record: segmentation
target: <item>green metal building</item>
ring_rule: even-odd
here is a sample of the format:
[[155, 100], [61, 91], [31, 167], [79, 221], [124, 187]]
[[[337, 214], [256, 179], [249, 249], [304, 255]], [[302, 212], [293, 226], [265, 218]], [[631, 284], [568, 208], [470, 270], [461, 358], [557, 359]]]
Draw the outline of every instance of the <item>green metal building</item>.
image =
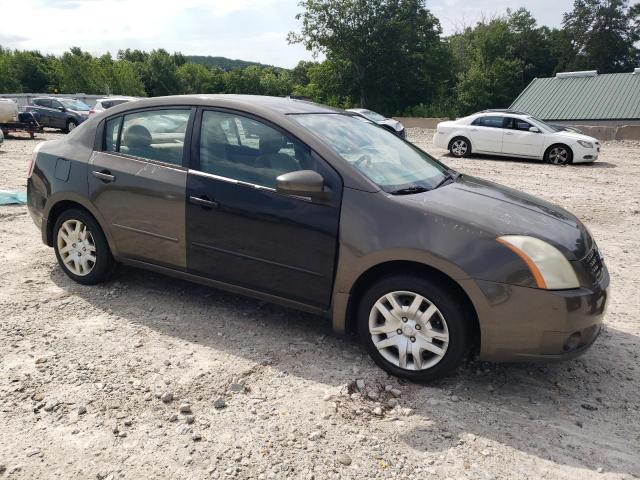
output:
[[595, 71], [558, 73], [554, 78], [535, 78], [516, 99], [510, 108], [528, 113], [544, 120], [570, 124], [611, 126], [630, 125], [640, 125], [640, 68], [636, 68], [633, 73], [599, 74]]

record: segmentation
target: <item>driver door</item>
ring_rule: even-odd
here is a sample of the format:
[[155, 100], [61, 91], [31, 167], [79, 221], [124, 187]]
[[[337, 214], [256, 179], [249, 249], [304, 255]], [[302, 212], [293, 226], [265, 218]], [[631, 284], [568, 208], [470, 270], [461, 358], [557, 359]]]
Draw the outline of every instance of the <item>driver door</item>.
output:
[[[299, 141], [276, 127], [258, 119], [230, 112], [205, 109], [200, 111], [192, 148], [192, 162], [187, 181], [187, 262], [189, 272], [229, 284], [324, 309], [330, 305], [337, 251], [342, 181], [337, 173]], [[331, 191], [331, 200], [321, 202], [276, 192], [276, 176], [296, 170], [315, 170], [325, 178], [325, 188]]]

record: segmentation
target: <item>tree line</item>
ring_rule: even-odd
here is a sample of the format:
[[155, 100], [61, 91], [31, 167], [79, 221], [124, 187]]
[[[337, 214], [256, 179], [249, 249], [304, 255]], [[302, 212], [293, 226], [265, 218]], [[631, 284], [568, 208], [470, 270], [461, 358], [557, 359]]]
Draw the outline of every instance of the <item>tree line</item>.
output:
[[594, 69], [602, 73], [627, 72], [640, 65], [640, 2], [630, 6], [628, 0], [575, 0], [572, 10], [563, 15], [561, 28], [541, 27], [528, 9], [507, 10], [504, 15], [484, 19], [449, 36], [443, 36], [440, 22], [428, 9], [424, 0], [301, 0], [298, 18], [301, 22], [301, 31], [289, 33], [289, 42], [302, 44], [316, 55], [324, 56], [323, 61], [301, 61], [293, 70], [250, 64], [246, 67], [226, 69], [161, 49], [146, 52], [128, 49], [119, 51], [114, 59], [110, 53], [95, 57], [75, 46], [60, 56], [0, 48], [0, 93], [31, 92], [105, 94], [148, 96], [196, 93], [238, 93], [283, 96], [288, 95], [307, 97], [315, 101], [339, 107], [364, 106], [388, 115], [445, 116], [463, 115], [483, 108], [508, 106], [531, 80], [564, 71]]

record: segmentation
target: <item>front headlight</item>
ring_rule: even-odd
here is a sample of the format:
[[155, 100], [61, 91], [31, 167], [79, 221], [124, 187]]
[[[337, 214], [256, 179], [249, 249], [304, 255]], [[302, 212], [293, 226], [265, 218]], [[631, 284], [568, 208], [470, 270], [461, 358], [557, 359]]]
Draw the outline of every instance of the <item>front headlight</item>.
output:
[[578, 143], [582, 146], [589, 149], [593, 148], [593, 143], [587, 141], [579, 140], [578, 139]]
[[553, 290], [558, 289], [571, 289], [578, 288], [580, 284], [574, 270], [568, 260], [558, 249], [547, 243], [534, 237], [517, 235], [498, 236], [497, 241], [509, 248], [515, 253], [526, 263], [530, 270], [538, 288]]

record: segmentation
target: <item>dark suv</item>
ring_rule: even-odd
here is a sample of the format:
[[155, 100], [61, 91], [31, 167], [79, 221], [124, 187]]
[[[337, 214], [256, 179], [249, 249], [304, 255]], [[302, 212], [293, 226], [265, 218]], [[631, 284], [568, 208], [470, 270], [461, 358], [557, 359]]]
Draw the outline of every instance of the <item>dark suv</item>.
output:
[[39, 122], [41, 126], [60, 129], [64, 131], [69, 132], [86, 120], [89, 115], [90, 107], [79, 100], [73, 99], [54, 97], [40, 97], [32, 100], [31, 104], [25, 107], [25, 111], [37, 112], [39, 116]]
[[586, 350], [598, 336], [608, 297], [609, 276], [593, 237], [576, 217], [559, 207], [515, 190], [455, 172], [409, 143], [372, 122], [321, 105], [289, 99], [249, 96], [204, 95], [153, 98], [116, 106], [84, 123], [66, 138], [38, 145], [28, 180], [28, 208], [46, 244], [53, 247], [61, 267], [71, 279], [87, 285], [105, 280], [117, 261], [248, 295], [330, 317], [337, 332], [356, 331], [374, 360], [390, 373], [418, 381], [440, 377], [456, 367], [475, 343], [483, 359], [501, 361], [572, 358]]

